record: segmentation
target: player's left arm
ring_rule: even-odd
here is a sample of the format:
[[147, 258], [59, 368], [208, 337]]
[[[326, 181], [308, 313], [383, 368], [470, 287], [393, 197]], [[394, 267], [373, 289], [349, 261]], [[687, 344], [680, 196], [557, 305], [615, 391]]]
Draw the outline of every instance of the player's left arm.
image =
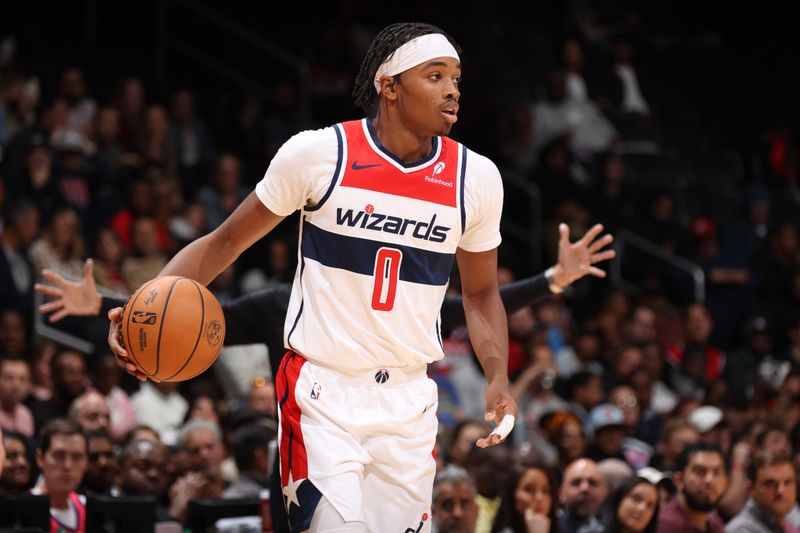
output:
[[[499, 293], [497, 274], [497, 248], [480, 252], [469, 252], [459, 247], [456, 256], [461, 278], [463, 302], [469, 335], [474, 350], [482, 366], [488, 383], [484, 396], [486, 407], [486, 418], [500, 423], [506, 415], [518, 416], [518, 408], [509, 390], [507, 318]], [[499, 443], [502, 439], [499, 435], [493, 434], [485, 438], [479, 439], [478, 445], [484, 447]]]

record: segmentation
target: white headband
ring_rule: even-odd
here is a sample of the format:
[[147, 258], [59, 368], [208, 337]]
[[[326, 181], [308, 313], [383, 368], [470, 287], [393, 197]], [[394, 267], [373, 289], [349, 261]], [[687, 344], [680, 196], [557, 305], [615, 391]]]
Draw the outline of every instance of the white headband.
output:
[[450, 57], [460, 60], [457, 51], [447, 38], [439, 33], [432, 33], [415, 38], [402, 45], [389, 56], [378, 68], [375, 76], [374, 83], [377, 92], [380, 92], [380, 78], [385, 76], [392, 77], [432, 59], [440, 57]]

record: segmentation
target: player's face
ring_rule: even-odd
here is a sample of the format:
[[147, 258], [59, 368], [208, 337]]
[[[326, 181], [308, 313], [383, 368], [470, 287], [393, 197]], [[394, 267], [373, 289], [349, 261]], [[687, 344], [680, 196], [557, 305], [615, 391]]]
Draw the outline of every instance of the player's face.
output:
[[460, 96], [461, 64], [456, 58], [441, 57], [427, 62], [403, 72], [397, 85], [398, 104], [405, 126], [414, 133], [421, 136], [440, 135], [447, 135], [457, 119], [458, 103]]

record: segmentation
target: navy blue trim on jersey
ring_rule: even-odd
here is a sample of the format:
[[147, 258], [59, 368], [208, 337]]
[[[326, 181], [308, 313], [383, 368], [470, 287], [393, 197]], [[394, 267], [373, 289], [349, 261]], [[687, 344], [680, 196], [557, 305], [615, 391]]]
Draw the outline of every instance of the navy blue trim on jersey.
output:
[[309, 207], [304, 207], [305, 211], [315, 211], [321, 208], [330, 196], [332, 193], [337, 182], [343, 162], [343, 156], [344, 152], [343, 143], [343, 136], [341, 130], [341, 125], [337, 124], [333, 126], [333, 128], [336, 134], [337, 140], [337, 163], [329, 187], [324, 195], [316, 205]]
[[315, 511], [322, 496], [321, 492], [317, 488], [310, 480], [306, 479], [299, 484], [296, 492], [297, 498], [300, 504], [299, 506], [290, 501], [283, 495], [285, 504], [288, 510], [288, 521], [292, 532], [297, 532], [306, 531], [310, 526]]
[[342, 235], [324, 230], [306, 221], [303, 226], [303, 237], [301, 247], [303, 257], [316, 261], [330, 268], [337, 268], [373, 277], [376, 256], [379, 249], [386, 247], [400, 250], [403, 255], [398, 278], [403, 281], [437, 286], [446, 285], [449, 280], [455, 254], [441, 253], [407, 246]]
[[284, 357], [280, 364], [279, 368], [279, 372], [283, 372], [284, 376], [284, 380], [287, 385], [283, 395], [279, 402], [279, 407], [282, 409], [289, 397], [290, 391], [291, 386], [287, 374], [287, 367], [290, 361], [296, 356], [296, 352], [292, 352], [288, 357], [284, 356]]
[[[300, 297], [301, 299], [299, 308], [293, 324], [287, 336], [286, 340], [289, 348], [296, 351], [291, 343], [291, 336], [295, 330], [298, 324], [303, 311], [304, 303], [303, 297], [302, 282], [305, 263], [303, 255], [301, 253], [300, 262], [300, 274], [299, 278], [300, 288]], [[304, 226], [308, 223], [304, 223]]]
[[435, 326], [435, 330], [438, 342], [443, 351], [443, 343], [441, 335], [440, 324], [440, 318], [437, 318]]
[[378, 137], [373, 127], [371, 120], [366, 119], [367, 129], [372, 140], [376, 147], [387, 157], [391, 159], [403, 167], [407, 169], [427, 164], [434, 160], [439, 153], [439, 147], [440, 139], [436, 136], [432, 137], [432, 148], [430, 154], [420, 160], [410, 163], [406, 163], [399, 158], [383, 146]]
[[462, 158], [461, 165], [460, 188], [460, 201], [461, 223], [462, 235], [465, 230], [466, 217], [465, 202], [465, 180], [467, 164], [467, 151], [466, 147], [462, 145]]

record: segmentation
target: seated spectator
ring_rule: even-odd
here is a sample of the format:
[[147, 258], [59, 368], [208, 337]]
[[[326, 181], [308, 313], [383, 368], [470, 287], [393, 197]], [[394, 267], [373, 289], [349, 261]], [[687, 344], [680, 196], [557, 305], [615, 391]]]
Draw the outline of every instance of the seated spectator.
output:
[[109, 352], [96, 357], [91, 367], [92, 382], [97, 392], [104, 396], [110, 412], [109, 431], [115, 442], [121, 441], [136, 424], [136, 414], [130, 396], [119, 386], [120, 378], [120, 368], [116, 363], [114, 356]]
[[29, 345], [29, 327], [24, 314], [18, 309], [8, 308], [0, 310], [0, 358], [13, 359], [18, 359], [25, 358]]
[[93, 260], [94, 278], [97, 285], [125, 297], [128, 293], [128, 284], [122, 273], [122, 266], [126, 252], [116, 232], [111, 227], [104, 227], [99, 230], [95, 239], [94, 262]]
[[220, 429], [218, 425], [206, 420], [197, 419], [189, 421], [182, 427], [177, 445], [187, 453], [189, 462], [189, 471], [206, 473], [212, 476], [220, 476], [222, 463], [225, 458], [225, 452]]
[[682, 360], [687, 349], [693, 345], [705, 354], [705, 378], [708, 383], [714, 382], [722, 375], [725, 365], [725, 355], [723, 351], [709, 343], [709, 339], [713, 330], [713, 319], [707, 307], [700, 303], [691, 303], [684, 309], [684, 334], [683, 341], [670, 345], [667, 350], [667, 359], [673, 367], [680, 368]]
[[232, 441], [233, 452], [239, 476], [229, 484], [222, 494], [222, 498], [258, 498], [262, 490], [269, 488], [270, 484], [268, 475], [272, 466], [269, 456], [269, 445], [276, 435], [274, 430], [263, 424], [256, 423], [241, 427], [234, 433]]
[[221, 435], [218, 427], [212, 423], [202, 420], [195, 420], [187, 423], [182, 429], [178, 443], [178, 448], [187, 455], [188, 465], [188, 472], [182, 474], [178, 472], [179, 476], [171, 486], [169, 490], [170, 505], [168, 514], [181, 522], [185, 521], [189, 501], [194, 499], [213, 498], [220, 498], [224, 489], [224, 482], [221, 472], [221, 464], [224, 458], [224, 453]]
[[122, 265], [122, 275], [127, 282], [129, 291], [133, 293], [146, 282], [158, 276], [167, 262], [167, 258], [160, 248], [158, 241], [158, 232], [157, 223], [155, 218], [143, 216], [135, 219], [132, 223], [131, 229], [132, 241], [132, 253], [124, 259]]
[[254, 379], [248, 397], [247, 405], [252, 408], [260, 411], [274, 418], [277, 413], [277, 405], [274, 381], [262, 377]]
[[587, 440], [584, 427], [580, 418], [570, 411], [556, 411], [545, 414], [539, 421], [549, 444], [555, 451], [556, 455], [553, 466], [561, 473], [569, 464], [585, 455], [587, 446]]
[[724, 454], [730, 451], [731, 445], [731, 430], [729, 421], [721, 409], [713, 405], [702, 405], [689, 412], [687, 419], [700, 434], [700, 440], [720, 447]]
[[181, 181], [185, 184], [184, 189], [188, 192], [193, 193], [192, 184], [198, 181], [198, 173], [214, 156], [215, 148], [207, 124], [195, 111], [195, 97], [192, 91], [185, 89], [179, 89], [173, 94], [170, 109], [170, 137], [178, 154]]
[[[126, 252], [133, 251], [133, 236], [132, 227], [135, 220], [141, 217], [154, 217], [156, 208], [154, 184], [138, 174], [130, 178], [125, 190], [126, 205], [114, 214], [110, 222], [110, 226], [117, 234]], [[158, 247], [162, 252], [170, 249], [170, 234], [167, 226], [163, 221], [156, 219], [156, 228]]]
[[481, 420], [465, 419], [456, 424], [451, 433], [450, 440], [445, 456], [446, 463], [456, 465], [464, 468], [467, 456], [477, 440], [491, 430], [488, 424]]
[[42, 400], [34, 398], [29, 398], [27, 404], [34, 417], [35, 426], [38, 432], [50, 418], [67, 418], [69, 407], [76, 398], [85, 392], [88, 383], [84, 358], [81, 353], [68, 349], [63, 349], [53, 355], [49, 366], [53, 384], [52, 396], [48, 399]]
[[0, 496], [18, 494], [25, 492], [32, 486], [33, 458], [32, 440], [22, 434], [9, 431], [2, 431], [2, 441], [5, 451], [5, 458], [3, 466], [0, 470]]
[[610, 120], [589, 100], [571, 98], [567, 91], [567, 79], [564, 71], [554, 70], [547, 75], [545, 86], [546, 98], [536, 103], [533, 108], [534, 122], [534, 132], [533, 141], [539, 147], [546, 145], [557, 138], [568, 140], [571, 150], [575, 152], [581, 160], [591, 161], [595, 155], [609, 150], [618, 137], [616, 129]]
[[676, 470], [672, 476], [678, 490], [676, 496], [661, 509], [658, 519], [657, 533], [674, 533], [680, 531], [703, 531], [711, 533], [723, 533], [724, 523], [716, 512], [717, 507], [728, 486], [728, 468], [724, 454], [718, 446], [702, 442], [697, 442], [684, 448], [678, 457]]
[[188, 410], [188, 403], [178, 391], [179, 384], [175, 382], [165, 382], [157, 383], [145, 380], [140, 386], [139, 390], [131, 396], [131, 402], [136, 413], [138, 423], [148, 425], [157, 432], [161, 441], [168, 445], [174, 445], [177, 441], [177, 432], [185, 417]]
[[620, 459], [614, 458], [607, 458], [598, 462], [598, 467], [602, 474], [610, 493], [617, 489], [634, 474], [634, 469], [626, 462]]
[[474, 533], [478, 514], [478, 507], [476, 501], [477, 494], [473, 480], [465, 469], [450, 463], [442, 469], [435, 477], [433, 486], [432, 509], [432, 519], [433, 529], [439, 533]]
[[4, 226], [0, 239], [0, 270], [0, 301], [4, 307], [19, 309], [24, 312], [33, 310], [33, 283], [34, 275], [26, 252], [29, 245], [35, 240], [39, 233], [40, 210], [29, 200], [20, 200], [5, 205], [3, 215]]
[[666, 421], [664, 426], [661, 439], [657, 446], [657, 453], [651, 460], [651, 466], [665, 472], [675, 472], [678, 468], [677, 459], [679, 455], [686, 446], [687, 446], [700, 440], [700, 432], [691, 424], [686, 420], [682, 418], [673, 418]]
[[4, 431], [21, 433], [28, 437], [34, 437], [34, 422], [32, 413], [22, 402], [27, 398], [31, 390], [31, 376], [29, 364], [24, 359], [0, 359], [0, 426]]
[[88, 446], [88, 466], [79, 491], [84, 494], [90, 494], [111, 495], [113, 484], [118, 472], [118, 467], [116, 454], [111, 436], [104, 430], [85, 430]]
[[596, 406], [589, 414], [589, 430], [592, 435], [591, 443], [587, 449], [586, 456], [597, 462], [609, 458], [616, 458], [624, 461], [623, 444], [626, 432], [625, 419], [622, 410], [611, 404], [606, 403]]
[[36, 460], [42, 474], [31, 492], [35, 494], [46, 494], [50, 496], [51, 531], [85, 531], [86, 523], [85, 497], [76, 492], [87, 468], [87, 441], [80, 427], [75, 422], [61, 418], [50, 420], [39, 432], [39, 447], [36, 452]]
[[558, 517], [560, 532], [565, 533], [600, 533], [604, 531], [597, 515], [608, 493], [608, 488], [596, 462], [590, 459], [581, 458], [568, 465], [564, 472], [559, 492], [559, 500], [561, 507]]
[[166, 500], [168, 483], [167, 466], [169, 455], [166, 446], [157, 441], [137, 438], [129, 442], [122, 450], [119, 460], [120, 470], [113, 493], [122, 496], [152, 496], [157, 498], [156, 513], [156, 521], [170, 521], [171, 519], [164, 506]]
[[67, 277], [78, 278], [82, 275], [85, 251], [82, 226], [77, 212], [70, 208], [63, 208], [54, 212], [45, 229], [43, 235], [32, 244], [29, 253], [32, 265], [36, 272], [46, 269], [53, 270]]
[[742, 532], [765, 533], [775, 531], [784, 532], [797, 530], [785, 520], [797, 500], [797, 473], [789, 455], [761, 451], [752, 459], [748, 472], [750, 483], [750, 498], [742, 511], [725, 525], [726, 533]]
[[501, 502], [491, 530], [494, 533], [550, 533], [558, 530], [558, 523], [556, 519], [556, 496], [558, 490], [554, 473], [542, 465], [531, 464], [517, 466], [508, 480], [501, 497]]
[[633, 436], [645, 442], [651, 446], [655, 446], [660, 437], [665, 418], [653, 408], [653, 400], [657, 386], [653, 379], [653, 374], [644, 367], [635, 369], [628, 377], [627, 384], [612, 389], [610, 396], [611, 401], [619, 406], [623, 404], [626, 415], [635, 413], [636, 422], [631, 428]]
[[475, 482], [477, 493], [476, 500], [478, 507], [478, 513], [476, 529], [476, 533], [489, 533], [500, 505], [502, 492], [511, 473], [509, 467], [512, 457], [510, 448], [501, 445], [484, 448], [473, 445], [465, 460], [465, 468]]
[[185, 421], [196, 420], [206, 420], [218, 425], [220, 424], [220, 414], [216, 403], [212, 397], [207, 394], [198, 394], [191, 402]]
[[209, 231], [216, 229], [246, 197], [249, 191], [242, 183], [241, 164], [238, 158], [231, 153], [223, 153], [217, 158], [209, 185], [201, 188], [197, 193], [197, 197], [205, 207]]
[[566, 399], [570, 401], [570, 410], [579, 416], [584, 427], [588, 424], [588, 414], [590, 410], [601, 403], [604, 397], [603, 383], [603, 379], [600, 374], [587, 370], [579, 370], [570, 376], [566, 383]]
[[97, 102], [88, 95], [87, 86], [83, 70], [76, 66], [69, 66], [63, 72], [59, 81], [59, 95], [68, 103], [69, 109], [67, 121], [67, 127], [81, 135], [84, 140], [88, 139], [97, 109]]
[[69, 409], [69, 418], [78, 423], [84, 431], [109, 431], [110, 425], [110, 412], [105, 397], [101, 394], [94, 390], [89, 390], [74, 400]]
[[660, 500], [659, 495], [659, 490], [656, 485], [646, 478], [634, 475], [630, 477], [620, 486], [612, 492], [606, 504], [606, 509], [604, 521], [605, 532], [654, 533], [657, 525]]
[[177, 181], [179, 177], [179, 156], [178, 151], [170, 135], [168, 117], [166, 109], [160, 105], [150, 105], [145, 111], [144, 134], [140, 140], [139, 151], [143, 156], [146, 174], [153, 182], [168, 181]]

